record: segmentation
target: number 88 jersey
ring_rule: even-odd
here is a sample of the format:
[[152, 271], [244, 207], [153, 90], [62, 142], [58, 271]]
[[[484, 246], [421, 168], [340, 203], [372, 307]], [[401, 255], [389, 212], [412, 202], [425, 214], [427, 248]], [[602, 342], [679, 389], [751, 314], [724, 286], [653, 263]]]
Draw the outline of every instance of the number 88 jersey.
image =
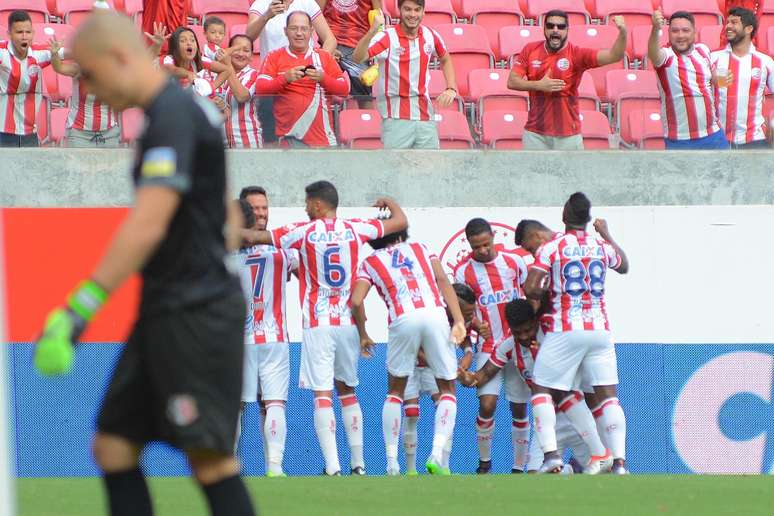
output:
[[384, 236], [384, 228], [381, 220], [339, 219], [318, 219], [307, 223], [295, 224], [271, 231], [275, 247], [286, 249], [296, 249], [299, 253], [299, 291], [303, 317], [304, 329], [322, 326], [347, 326], [355, 324], [351, 312], [350, 296], [363, 245], [369, 241]]
[[530, 266], [548, 273], [549, 282], [550, 310], [541, 316], [541, 325], [544, 332], [563, 332], [577, 330], [609, 330], [609, 323], [604, 300], [605, 284], [607, 269], [617, 269], [621, 263], [621, 258], [612, 246], [605, 241], [583, 231], [571, 230], [542, 246], [537, 252], [536, 261]]

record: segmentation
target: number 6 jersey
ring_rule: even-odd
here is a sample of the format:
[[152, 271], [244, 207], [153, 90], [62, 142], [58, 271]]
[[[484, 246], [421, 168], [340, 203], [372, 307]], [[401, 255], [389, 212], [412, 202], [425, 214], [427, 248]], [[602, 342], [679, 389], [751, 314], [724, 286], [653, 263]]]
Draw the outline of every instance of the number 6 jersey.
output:
[[318, 219], [307, 223], [295, 224], [271, 231], [274, 245], [286, 249], [296, 249], [300, 255], [299, 274], [299, 290], [304, 329], [322, 326], [347, 326], [355, 324], [351, 314], [350, 295], [363, 244], [373, 239], [380, 238], [384, 235], [384, 228], [381, 220], [339, 219]]
[[563, 332], [575, 330], [609, 330], [609, 324], [604, 301], [605, 279], [608, 268], [617, 269], [621, 263], [621, 258], [611, 245], [604, 240], [591, 235], [583, 231], [569, 230], [564, 234], [545, 244], [538, 250], [536, 261], [531, 266], [549, 274], [550, 310], [541, 317], [541, 325], [544, 332]]

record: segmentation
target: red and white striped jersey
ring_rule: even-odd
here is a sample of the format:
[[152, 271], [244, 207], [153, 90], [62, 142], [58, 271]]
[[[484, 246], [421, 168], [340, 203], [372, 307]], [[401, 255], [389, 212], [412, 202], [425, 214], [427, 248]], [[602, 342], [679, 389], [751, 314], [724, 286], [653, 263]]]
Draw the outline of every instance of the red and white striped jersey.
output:
[[249, 65], [237, 72], [237, 78], [250, 94], [250, 99], [246, 102], [240, 103], [226, 84], [225, 91], [225, 99], [230, 108], [230, 116], [225, 123], [226, 136], [229, 147], [234, 148], [262, 148], [262, 132], [258, 116], [255, 95], [255, 89], [258, 72]]
[[535, 260], [529, 252], [521, 248], [510, 251], [498, 251], [497, 256], [492, 261], [485, 263], [478, 262], [470, 255], [456, 269], [454, 275], [456, 282], [468, 285], [474, 292], [477, 298], [476, 307], [476, 315], [480, 321], [488, 323], [492, 332], [492, 336], [484, 341], [479, 351], [490, 353], [494, 347], [494, 343], [501, 341], [510, 335], [510, 330], [505, 317], [505, 305], [511, 300], [525, 297], [522, 288], [526, 278], [529, 265]]
[[201, 49], [203, 58], [204, 57], [210, 60], [215, 61], [217, 58], [217, 54], [218, 50], [222, 50], [220, 46], [216, 44], [208, 42], [205, 42]]
[[703, 44], [696, 44], [690, 52], [685, 54], [677, 53], [670, 47], [661, 48], [661, 65], [656, 67], [659, 87], [661, 93], [662, 117], [665, 138], [676, 140], [685, 140], [702, 138], [713, 134], [720, 130], [717, 119], [712, 81], [711, 61], [709, 48]]
[[351, 289], [354, 282], [363, 244], [373, 239], [382, 237], [385, 233], [382, 221], [375, 219], [368, 220], [335, 218], [337, 219], [318, 219], [306, 223], [296, 224], [273, 230], [272, 237], [275, 246], [285, 249], [296, 249], [300, 255], [299, 278], [299, 291], [305, 329], [321, 326], [348, 326], [354, 324], [351, 312]]
[[766, 139], [766, 120], [763, 110], [766, 89], [774, 93], [774, 60], [766, 54], [758, 51], [752, 45], [750, 53], [741, 58], [734, 55], [729, 44], [726, 49], [714, 52], [711, 56], [713, 67], [717, 70], [728, 70], [733, 76], [733, 82], [724, 88], [715, 87], [715, 94], [718, 99], [719, 124], [723, 127], [729, 142], [737, 144], [745, 144]]
[[[190, 71], [197, 75], [203, 70], [211, 70], [212, 59], [202, 56], [201, 60], [202, 64], [201, 70], [198, 69], [195, 62], [191, 61], [188, 67], [188, 71]], [[168, 68], [179, 67], [175, 62], [174, 56], [170, 55], [165, 55], [161, 60], [161, 65]], [[184, 88], [191, 85], [189, 79], [185, 78], [180, 78], [179, 81], [180, 86]]]
[[498, 368], [503, 368], [510, 359], [514, 361], [520, 374], [530, 388], [532, 386], [534, 366], [539, 347], [534, 343], [529, 347], [516, 344], [513, 335], [498, 343], [491, 352], [489, 360]]
[[421, 24], [416, 38], [411, 39], [406, 36], [399, 25], [392, 27], [388, 27], [373, 38], [369, 47], [369, 57], [375, 60], [379, 67], [379, 78], [374, 85], [374, 94], [379, 112], [383, 118], [429, 121], [435, 119], [429, 92], [430, 77], [429, 66], [434, 56], [441, 58], [447, 54], [446, 45], [436, 31]]
[[72, 93], [66, 125], [66, 128], [85, 131], [104, 132], [116, 126], [118, 122], [118, 114], [107, 105], [97, 100], [95, 95], [86, 92], [83, 82], [75, 76], [72, 80]]
[[265, 245], [258, 245], [239, 251], [238, 256], [240, 278], [248, 309], [245, 327], [245, 342], [249, 344], [264, 344], [268, 342], [288, 342], [286, 307], [286, 284], [290, 277], [290, 273], [298, 268], [298, 254], [294, 251], [288, 251]]
[[612, 246], [604, 240], [591, 235], [583, 231], [569, 230], [563, 235], [545, 244], [538, 250], [536, 261], [530, 266], [548, 273], [548, 285], [551, 309], [541, 316], [541, 325], [544, 332], [563, 332], [577, 330], [609, 330], [609, 323], [604, 300], [605, 282], [607, 269], [617, 269], [621, 264], [621, 258]]
[[438, 260], [437, 256], [429, 251], [425, 245], [414, 242], [410, 243], [405, 242], [376, 251], [361, 262], [356, 279], [366, 281], [375, 287], [389, 309], [388, 324], [394, 322], [404, 314], [425, 308], [445, 307], [436, 280], [431, 264], [433, 260]]
[[51, 60], [51, 52], [40, 46], [33, 46], [28, 49], [27, 57], [20, 61], [14, 53], [12, 45], [9, 41], [0, 41], [0, 132], [18, 135], [30, 135], [36, 131], [36, 116], [42, 103], [43, 81], [42, 69], [49, 65]]

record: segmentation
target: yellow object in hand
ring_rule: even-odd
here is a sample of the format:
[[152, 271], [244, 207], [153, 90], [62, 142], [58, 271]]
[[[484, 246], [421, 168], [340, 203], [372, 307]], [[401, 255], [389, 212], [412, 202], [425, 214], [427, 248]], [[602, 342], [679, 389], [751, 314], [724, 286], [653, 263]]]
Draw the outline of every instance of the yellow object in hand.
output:
[[[373, 9], [368, 12], [368, 18], [369, 26], [373, 24], [375, 16], [381, 12], [377, 9]], [[379, 31], [384, 30], [384, 26], [383, 24], [379, 26]]]
[[362, 84], [368, 87], [372, 86], [375, 83], [379, 76], [378, 65], [374, 64], [362, 73], [360, 77], [360, 80]]

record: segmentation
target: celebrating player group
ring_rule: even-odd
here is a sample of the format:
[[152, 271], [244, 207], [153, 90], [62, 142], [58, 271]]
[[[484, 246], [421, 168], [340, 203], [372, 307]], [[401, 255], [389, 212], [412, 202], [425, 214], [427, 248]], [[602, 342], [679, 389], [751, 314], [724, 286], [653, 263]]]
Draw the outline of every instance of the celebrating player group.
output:
[[[604, 299], [607, 269], [625, 274], [629, 268], [627, 256], [611, 237], [605, 219], [592, 222], [597, 235], [589, 233], [591, 202], [582, 192], [571, 195], [563, 208], [564, 232], [554, 232], [536, 220], [522, 220], [515, 231], [515, 249], [506, 250], [494, 245], [494, 233], [488, 221], [474, 217], [464, 228], [471, 253], [454, 270], [452, 284], [435, 253], [422, 243], [409, 238], [407, 217], [394, 199], [376, 199], [381, 216], [369, 220], [337, 218], [338, 193], [333, 184], [323, 180], [306, 186], [306, 211], [310, 220], [268, 231], [268, 194], [261, 186], [244, 188], [239, 199], [245, 216], [242, 247], [235, 255], [247, 303], [243, 402], [260, 401], [267, 476], [282, 476], [289, 374], [288, 338], [285, 313], [287, 280], [298, 277], [303, 326], [299, 387], [314, 392], [314, 425], [325, 462], [325, 475], [340, 475], [333, 398], [337, 393], [351, 455], [350, 474], [364, 476], [363, 415], [356, 393], [358, 358], [371, 356], [374, 344], [366, 329], [365, 298], [373, 286], [388, 309], [387, 377], [388, 386], [381, 414], [388, 475], [400, 475], [398, 444], [402, 434], [408, 475], [416, 474], [418, 398], [428, 393], [436, 404], [432, 451], [424, 464], [430, 474], [447, 475], [457, 414], [456, 382], [478, 389], [479, 411], [476, 420], [480, 475], [490, 472], [495, 407], [503, 386], [512, 411], [513, 473], [538, 472], [628, 473], [625, 458], [626, 419], [617, 397], [617, 362]], [[533, 425], [531, 433], [527, 405], [532, 404]], [[569, 449], [572, 458], [566, 466], [563, 459]]]

